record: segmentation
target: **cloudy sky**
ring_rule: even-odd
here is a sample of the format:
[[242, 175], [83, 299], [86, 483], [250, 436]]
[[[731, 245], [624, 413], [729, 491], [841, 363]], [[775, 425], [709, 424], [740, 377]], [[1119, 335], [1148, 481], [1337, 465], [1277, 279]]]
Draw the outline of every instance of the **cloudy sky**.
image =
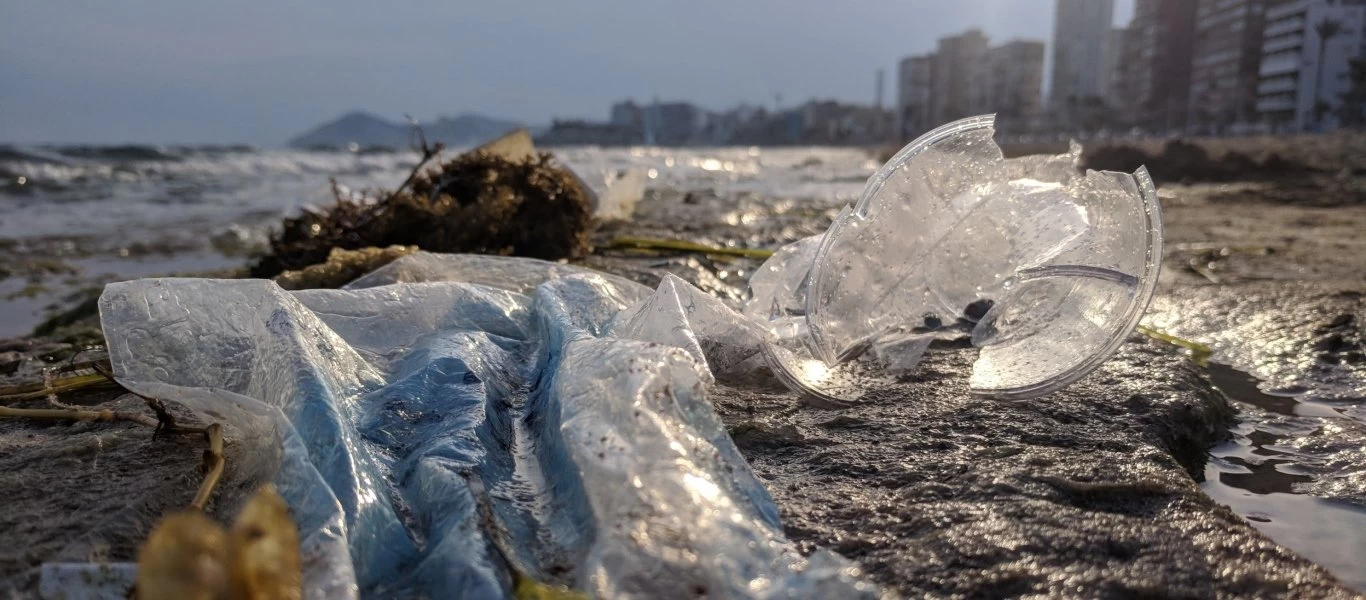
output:
[[[898, 57], [930, 50], [938, 37], [978, 26], [996, 41], [1051, 38], [1054, 0], [693, 0], [686, 2], [651, 0], [496, 0], [468, 1], [238, 0], [212, 3], [139, 0], [0, 0], [0, 142], [117, 143], [247, 143], [272, 146], [315, 124], [356, 108], [399, 120], [404, 112], [423, 118], [470, 111], [532, 123], [546, 123], [553, 117], [605, 118], [610, 103], [618, 99], [687, 99], [715, 109], [743, 102], [772, 104], [776, 93], [788, 104], [815, 97], [871, 102], [876, 69], [888, 69], [887, 99], [892, 98], [893, 68]], [[1118, 0], [1116, 21], [1126, 22], [1134, 0]]]

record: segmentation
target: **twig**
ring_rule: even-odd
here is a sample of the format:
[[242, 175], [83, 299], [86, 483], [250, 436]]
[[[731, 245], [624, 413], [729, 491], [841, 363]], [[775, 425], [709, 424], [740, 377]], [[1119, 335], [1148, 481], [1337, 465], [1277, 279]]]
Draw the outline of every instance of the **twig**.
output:
[[95, 365], [108, 365], [108, 359], [95, 360], [76, 362], [70, 362], [66, 365], [58, 367], [54, 370], [59, 373], [73, 373], [88, 369], [94, 369]]
[[[124, 388], [129, 393], [144, 399], [149, 408], [156, 414], [156, 419], [144, 415], [107, 409], [91, 410], [71, 408], [28, 409], [0, 406], [0, 417], [81, 421], [124, 421], [154, 428], [153, 439], [160, 433], [183, 434], [191, 433], [204, 435], [209, 444], [203, 456], [205, 476], [191, 504], [194, 509], [204, 510], [225, 468], [223, 445], [222, 426], [216, 422], [205, 427], [189, 427], [177, 424], [174, 417], [160, 400], [140, 395]], [[119, 385], [102, 365], [94, 365], [98, 378]], [[51, 393], [57, 386], [35, 393], [39, 397]]]
[[343, 200], [340, 186], [335, 177], [329, 177], [328, 181], [329, 181], [331, 192], [333, 197], [334, 203], [340, 204]]
[[114, 376], [112, 372], [111, 368], [106, 368], [102, 365], [91, 365], [92, 370], [96, 371], [96, 374], [104, 378], [110, 382], [123, 388], [126, 390], [127, 388], [120, 384]]
[[1190, 351], [1192, 359], [1199, 363], [1206, 361], [1213, 354], [1213, 350], [1210, 346], [1167, 333], [1144, 325], [1138, 325], [1137, 331], [1155, 339]]
[[4, 388], [0, 388], [0, 403], [6, 403], [43, 398], [54, 394], [70, 392], [109, 382], [105, 377], [98, 374], [75, 376], [53, 380], [50, 386], [43, 383], [29, 384]]
[[225, 465], [225, 461], [223, 453], [223, 440], [220, 423], [209, 424], [205, 430], [205, 434], [210, 446], [204, 452], [204, 462], [205, 476], [191, 504], [194, 509], [204, 510], [223, 472]]
[[119, 421], [130, 422], [154, 428], [156, 431], [172, 434], [204, 434], [207, 428], [182, 426], [171, 422], [169, 426], [157, 419], [144, 415], [106, 409], [93, 410], [70, 408], [31, 409], [0, 406], [0, 417], [45, 419], [79, 421]]
[[[440, 154], [445, 148], [444, 143], [440, 142], [429, 144], [422, 129], [412, 117], [405, 115], [411, 123], [409, 140], [413, 150], [421, 152], [421, 157], [408, 176], [395, 190], [391, 192], [385, 201], [377, 204], [360, 218], [359, 222], [355, 223], [352, 228], [357, 229], [366, 225], [386, 211], [388, 203], [392, 201], [404, 190], [409, 187], [429, 161]], [[412, 144], [415, 136], [418, 140], [419, 145]]]
[[1172, 250], [1180, 252], [1218, 252], [1222, 254], [1239, 253], [1262, 254], [1272, 253], [1274, 249], [1268, 246], [1244, 245], [1232, 245], [1216, 242], [1191, 242], [1174, 244]]
[[737, 248], [709, 246], [685, 241], [627, 236], [613, 238], [610, 244], [612, 248], [627, 248], [657, 250], [667, 250], [726, 256], [736, 256], [760, 259], [765, 259], [770, 257], [774, 254], [774, 250], [762, 249]]
[[[389, 199], [393, 199], [413, 182], [427, 162], [442, 152], [446, 146], [441, 142], [429, 144], [422, 129], [416, 120], [405, 114], [410, 123], [409, 142], [412, 149], [421, 153], [421, 157], [403, 183], [390, 194]], [[418, 144], [413, 143], [415, 136]]]
[[174, 416], [166, 408], [161, 400], [143, 395], [127, 388], [117, 381], [111, 372], [101, 365], [97, 364], [91, 367], [101, 376], [128, 393], [143, 399], [146, 404], [156, 414], [156, 421], [153, 436], [154, 441], [162, 433], [178, 434], [199, 433], [204, 433], [207, 429], [194, 427], [184, 427], [177, 424]]
[[1189, 269], [1205, 278], [1214, 284], [1218, 285], [1223, 283], [1221, 278], [1210, 269], [1198, 258], [1191, 258], [1187, 264]]
[[143, 397], [138, 395], [143, 398], [148, 407], [155, 413], [157, 420], [157, 425], [153, 433], [153, 439], [156, 439], [159, 434], [163, 432], [174, 432], [177, 428], [174, 416], [168, 411], [160, 400], [152, 398]]
[[0, 406], [0, 417], [9, 417], [85, 421], [127, 421], [151, 427], [157, 427], [157, 421], [147, 416], [104, 409], [98, 410], [70, 409], [29, 409]]

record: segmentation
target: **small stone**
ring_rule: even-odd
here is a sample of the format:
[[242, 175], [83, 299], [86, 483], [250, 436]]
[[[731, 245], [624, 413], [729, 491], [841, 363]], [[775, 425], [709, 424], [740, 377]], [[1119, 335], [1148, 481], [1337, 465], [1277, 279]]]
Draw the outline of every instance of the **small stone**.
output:
[[973, 321], [980, 321], [994, 305], [994, 301], [990, 299], [980, 299], [969, 304], [965, 309], [964, 313], [967, 318]]
[[15, 351], [0, 352], [0, 375], [10, 375], [16, 372], [25, 359], [24, 355]]

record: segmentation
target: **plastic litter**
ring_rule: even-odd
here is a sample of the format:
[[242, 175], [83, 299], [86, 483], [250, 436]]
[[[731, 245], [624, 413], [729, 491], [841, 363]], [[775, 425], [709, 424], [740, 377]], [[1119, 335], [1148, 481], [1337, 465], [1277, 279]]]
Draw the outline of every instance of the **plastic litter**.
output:
[[39, 597], [45, 600], [122, 600], [129, 597], [135, 586], [137, 570], [136, 565], [131, 563], [48, 563], [41, 566], [39, 584]]
[[767, 325], [769, 361], [784, 383], [811, 396], [833, 401], [855, 401], [876, 378], [892, 377], [915, 367], [929, 345], [939, 334], [970, 331], [973, 344], [981, 349], [970, 380], [971, 390], [981, 395], [1020, 399], [1046, 394], [1072, 383], [1101, 365], [1135, 328], [1154, 292], [1160, 264], [1162, 236], [1160, 209], [1152, 182], [1142, 167], [1134, 174], [1079, 170], [1080, 145], [1063, 155], [1005, 160], [995, 142], [992, 115], [954, 122], [924, 135], [897, 154], [870, 180], [858, 204], [843, 211], [824, 235], [794, 243], [778, 252], [754, 275], [746, 315]]
[[1146, 174], [1079, 173], [1079, 148], [1057, 157], [1004, 160], [992, 140], [990, 116], [950, 124], [909, 145], [871, 179], [860, 202], [840, 215], [827, 233], [780, 249], [754, 276], [743, 314], [670, 275], [653, 291], [631, 281], [576, 267], [522, 258], [418, 253], [402, 257], [338, 290], [285, 291], [272, 282], [255, 280], [152, 279], [108, 285], [99, 303], [116, 377], [135, 393], [179, 401], [207, 420], [224, 423], [248, 479], [275, 482], [300, 527], [306, 593], [313, 598], [408, 596], [510, 597], [515, 575], [570, 585], [598, 597], [645, 598], [689, 593], [728, 598], [858, 598], [879, 593], [849, 562], [825, 551], [804, 558], [784, 539], [776, 506], [737, 450], [706, 398], [709, 383], [767, 367], [803, 394], [838, 401], [856, 399], [871, 382], [914, 368], [937, 335], [969, 332], [981, 351], [970, 385], [978, 394], [1026, 398], [1064, 386], [1098, 366], [1134, 327], [1153, 291], [1162, 241], [1156, 196]]
[[[647, 172], [643, 169], [633, 168], [620, 171], [601, 165], [581, 165], [570, 170], [588, 194], [594, 217], [603, 221], [630, 220], [636, 205], [644, 195], [647, 182]], [[477, 147], [473, 150], [493, 153], [511, 160], [522, 161], [533, 160], [537, 154], [533, 138], [527, 129], [517, 129]]]
[[672, 276], [653, 292], [637, 283], [571, 266], [519, 258], [417, 253], [399, 259], [342, 289], [286, 292], [270, 281], [253, 280], [153, 279], [109, 285], [99, 303], [117, 378], [135, 392], [181, 402], [206, 419], [226, 423], [228, 437], [241, 445], [236, 467], [277, 486], [299, 525], [309, 597], [510, 597], [513, 571], [538, 581], [573, 585], [600, 598], [661, 597], [700, 589], [717, 598], [872, 597], [876, 592], [848, 562], [824, 551], [805, 559], [784, 540], [775, 505], [736, 449], [706, 398], [712, 376], [762, 364], [763, 329]]

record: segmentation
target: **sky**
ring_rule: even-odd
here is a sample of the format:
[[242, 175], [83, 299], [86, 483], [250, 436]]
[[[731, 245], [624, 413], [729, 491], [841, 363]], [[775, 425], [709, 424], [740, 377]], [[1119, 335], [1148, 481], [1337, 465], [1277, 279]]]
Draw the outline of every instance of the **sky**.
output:
[[[707, 108], [722, 109], [742, 103], [793, 105], [813, 97], [872, 103], [877, 69], [886, 69], [886, 103], [894, 98], [895, 65], [899, 57], [931, 51], [938, 38], [978, 26], [997, 43], [1015, 39], [1051, 39], [1054, 0], [575, 0], [397, 0], [390, 2], [343, 0], [237, 0], [213, 3], [140, 0], [0, 0], [0, 143], [238, 143], [273, 146], [317, 124], [358, 108], [397, 121], [406, 113], [421, 119], [472, 112], [539, 125], [557, 117], [605, 120], [611, 103], [626, 98], [692, 101]], [[1134, 0], [1117, 0], [1116, 22], [1127, 22]]]

